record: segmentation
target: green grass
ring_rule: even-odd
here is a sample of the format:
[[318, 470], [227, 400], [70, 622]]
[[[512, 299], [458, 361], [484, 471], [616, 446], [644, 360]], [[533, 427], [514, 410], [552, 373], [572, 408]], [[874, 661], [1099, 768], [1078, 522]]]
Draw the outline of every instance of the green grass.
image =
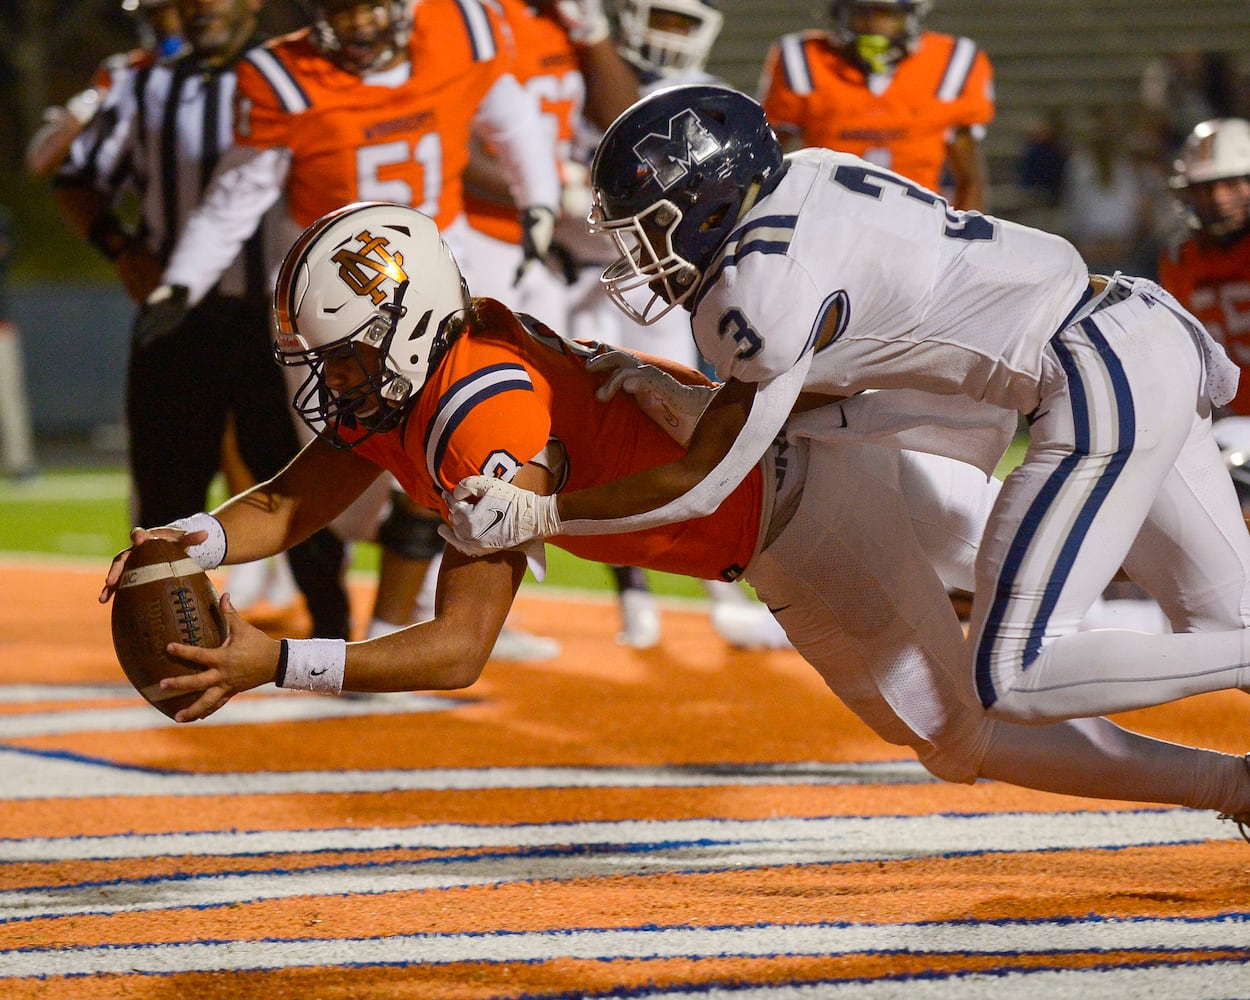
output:
[[[0, 553], [46, 554], [60, 557], [99, 561], [102, 574], [113, 554], [126, 546], [131, 522], [128, 512], [127, 476], [121, 469], [68, 468], [46, 471], [35, 479], [21, 484], [0, 480]], [[548, 585], [591, 591], [609, 591], [611, 582], [607, 568], [580, 559], [548, 545]], [[705, 595], [698, 581], [666, 574], [650, 573], [651, 584], [656, 594], [697, 598]], [[376, 545], [360, 544], [353, 547], [353, 570], [363, 573], [376, 572], [378, 558]], [[210, 507], [225, 498], [219, 489], [210, 497]]]

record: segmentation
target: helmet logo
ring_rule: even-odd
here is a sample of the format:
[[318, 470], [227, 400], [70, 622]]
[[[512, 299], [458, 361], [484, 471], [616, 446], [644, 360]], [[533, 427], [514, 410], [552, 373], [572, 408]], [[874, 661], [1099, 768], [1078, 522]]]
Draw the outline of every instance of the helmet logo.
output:
[[694, 111], [687, 109], [672, 117], [666, 134], [649, 133], [632, 148], [644, 167], [649, 168], [662, 190], [666, 191], [686, 177], [692, 164], [700, 164], [721, 151], [723, 147]]
[[390, 252], [389, 241], [384, 237], [374, 237], [366, 230], [362, 230], [355, 238], [362, 244], [359, 249], [341, 248], [330, 259], [339, 266], [339, 277], [358, 295], [369, 295], [375, 306], [380, 304], [388, 297], [380, 286], [388, 278], [398, 283], [407, 282], [407, 275], [403, 268], [403, 254]]

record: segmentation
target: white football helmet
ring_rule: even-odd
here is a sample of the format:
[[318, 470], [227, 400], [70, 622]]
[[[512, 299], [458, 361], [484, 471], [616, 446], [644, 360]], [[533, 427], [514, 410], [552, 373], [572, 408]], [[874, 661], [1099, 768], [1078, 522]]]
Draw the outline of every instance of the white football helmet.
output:
[[620, 52], [627, 60], [643, 71], [666, 77], [676, 77], [703, 70], [723, 25], [723, 16], [712, 0], [622, 0], [618, 11]]
[[[1170, 183], [1182, 205], [1188, 226], [1218, 240], [1237, 236], [1250, 225], [1250, 122], [1239, 118], [1206, 120], [1196, 126], [1181, 148]], [[1228, 183], [1217, 186], [1215, 182], [1239, 182], [1245, 183]]]
[[[394, 427], [407, 412], [446, 346], [445, 331], [448, 320], [466, 310], [470, 301], [461, 272], [433, 220], [408, 206], [363, 201], [324, 215], [304, 231], [287, 254], [279, 271], [273, 302], [274, 354], [283, 366], [307, 366], [311, 372], [294, 395], [293, 407], [313, 431], [338, 447], [350, 447], [374, 433]], [[327, 362], [341, 372], [345, 364], [355, 381], [341, 380], [331, 387]]]

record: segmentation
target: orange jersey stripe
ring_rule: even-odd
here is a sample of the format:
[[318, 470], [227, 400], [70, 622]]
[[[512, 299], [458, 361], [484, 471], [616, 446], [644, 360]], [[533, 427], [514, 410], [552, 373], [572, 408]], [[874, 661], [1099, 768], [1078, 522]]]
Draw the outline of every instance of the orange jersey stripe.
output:
[[[235, 119], [236, 139], [243, 146], [288, 148], [292, 154], [287, 184], [291, 214], [304, 227], [330, 210], [359, 200], [381, 200], [410, 205], [435, 219], [441, 229], [463, 211], [462, 173], [467, 164], [471, 119], [495, 80], [511, 68], [512, 49], [485, 5], [462, 5], [454, 0], [424, 0], [416, 6], [410, 44], [411, 76], [399, 86], [371, 85], [320, 55], [310, 42], [308, 29], [267, 42], [239, 64]], [[466, 17], [464, 10], [476, 11], [477, 21]]]
[[[502, 304], [486, 299], [477, 299], [481, 324], [457, 340], [431, 373], [415, 407], [402, 428], [364, 440], [357, 447], [361, 454], [392, 472], [410, 496], [427, 508], [446, 514], [445, 496], [464, 477], [481, 474], [510, 480], [555, 437], [567, 453], [565, 491], [607, 482], [675, 460], [682, 450], [622, 392], [605, 404], [593, 399], [600, 377], [586, 371], [583, 363], [592, 351], [564, 341], [539, 323], [530, 331]], [[710, 517], [628, 534], [557, 538], [553, 543], [588, 560], [640, 567], [711, 579], [744, 567], [753, 554], [760, 526], [762, 481], [757, 467]]]
[[861, 69], [841, 54], [824, 32], [811, 31], [784, 37], [770, 49], [764, 72], [765, 90], [762, 105], [775, 128], [798, 130], [804, 144], [850, 152], [936, 190], [940, 182], [947, 140], [952, 129], [988, 124], [994, 113], [992, 71], [988, 57], [968, 40], [933, 32], [924, 32], [914, 53], [899, 62], [883, 91], [874, 94]]

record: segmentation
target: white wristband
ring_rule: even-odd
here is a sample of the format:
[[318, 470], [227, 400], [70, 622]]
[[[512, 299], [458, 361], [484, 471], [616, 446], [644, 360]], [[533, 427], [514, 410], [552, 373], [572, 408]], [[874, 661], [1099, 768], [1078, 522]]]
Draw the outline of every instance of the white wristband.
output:
[[223, 563], [227, 552], [227, 541], [224, 529], [219, 520], [210, 514], [201, 512], [185, 518], [178, 519], [166, 526], [182, 530], [187, 533], [203, 530], [208, 532], [208, 538], [204, 541], [186, 548], [187, 554], [205, 570], [215, 569]]
[[280, 645], [280, 653], [275, 685], [281, 688], [310, 691], [329, 694], [341, 693], [344, 678], [346, 654], [346, 639], [308, 639], [304, 640], [284, 639]]

